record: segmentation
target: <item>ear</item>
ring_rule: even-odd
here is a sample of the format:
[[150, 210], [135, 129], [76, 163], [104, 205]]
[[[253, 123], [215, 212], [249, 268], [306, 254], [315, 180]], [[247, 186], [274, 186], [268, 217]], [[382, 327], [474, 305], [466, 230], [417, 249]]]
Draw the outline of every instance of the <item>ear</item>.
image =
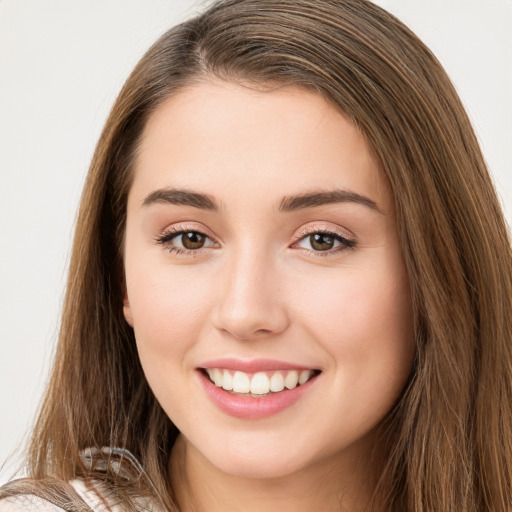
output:
[[123, 314], [127, 323], [133, 328], [134, 323], [133, 322], [133, 317], [131, 307], [128, 299], [126, 285], [124, 282], [122, 286], [123, 294]]

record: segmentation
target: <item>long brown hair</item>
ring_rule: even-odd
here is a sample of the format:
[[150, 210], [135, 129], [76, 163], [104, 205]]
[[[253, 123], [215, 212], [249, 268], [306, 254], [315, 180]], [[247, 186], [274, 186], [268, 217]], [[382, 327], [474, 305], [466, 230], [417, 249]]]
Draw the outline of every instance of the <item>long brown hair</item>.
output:
[[[137, 355], [133, 333], [122, 317], [123, 278], [122, 247], [127, 202], [137, 145], [149, 115], [170, 95], [193, 82], [214, 77], [262, 88], [291, 84], [314, 90], [346, 114], [369, 140], [392, 187], [403, 254], [411, 283], [417, 349], [414, 367], [401, 399], [382, 426], [393, 443], [377, 489], [384, 511], [507, 511], [512, 507], [512, 261], [507, 229], [472, 127], [457, 95], [442, 67], [421, 41], [393, 16], [366, 0], [223, 0], [213, 3], [205, 13], [170, 30], [154, 44], [132, 72], [113, 107], [94, 154], [80, 206], [56, 360], [30, 446], [28, 466], [30, 479], [7, 484], [4, 496], [24, 492], [69, 497], [65, 482], [78, 476], [101, 478], [79, 453], [87, 447], [117, 446], [128, 449], [140, 462], [147, 478], [128, 482], [120, 497], [128, 503], [131, 494], [156, 492], [168, 509], [173, 509], [172, 489], [168, 489], [167, 466], [177, 431], [155, 399], [145, 379]], [[115, 481], [115, 474], [102, 477]]]

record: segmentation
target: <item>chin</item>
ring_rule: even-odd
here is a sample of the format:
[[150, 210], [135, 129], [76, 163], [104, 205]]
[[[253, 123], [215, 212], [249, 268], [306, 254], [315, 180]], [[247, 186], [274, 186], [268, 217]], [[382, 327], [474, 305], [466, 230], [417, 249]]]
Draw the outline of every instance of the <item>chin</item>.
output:
[[309, 464], [308, 457], [304, 450], [296, 445], [292, 446], [281, 443], [277, 446], [268, 439], [265, 443], [235, 442], [227, 443], [222, 449], [208, 450], [202, 453], [211, 464], [221, 471], [234, 477], [257, 479], [272, 479], [285, 477], [299, 471]]
[[269, 453], [264, 457], [256, 455], [251, 458], [244, 458], [238, 457], [229, 459], [225, 458], [219, 461], [210, 461], [221, 471], [234, 477], [252, 479], [274, 479], [283, 478], [297, 472], [301, 469], [301, 465], [294, 462], [296, 461], [278, 460], [277, 457]]

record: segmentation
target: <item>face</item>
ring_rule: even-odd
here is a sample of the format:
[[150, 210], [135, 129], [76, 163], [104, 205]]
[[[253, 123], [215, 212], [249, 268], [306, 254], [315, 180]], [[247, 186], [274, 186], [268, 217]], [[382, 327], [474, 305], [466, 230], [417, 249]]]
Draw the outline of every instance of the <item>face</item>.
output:
[[408, 280], [400, 250], [391, 192], [364, 137], [342, 114], [316, 94], [292, 86], [266, 93], [220, 81], [191, 86], [168, 99], [150, 118], [144, 132], [128, 202], [125, 253], [126, 290], [125, 317], [134, 330], [142, 366], [154, 394], [191, 449], [222, 472], [247, 476], [282, 476], [328, 461], [342, 463], [349, 453], [360, 453], [371, 445], [375, 428], [398, 399], [411, 367], [413, 355], [412, 315]]

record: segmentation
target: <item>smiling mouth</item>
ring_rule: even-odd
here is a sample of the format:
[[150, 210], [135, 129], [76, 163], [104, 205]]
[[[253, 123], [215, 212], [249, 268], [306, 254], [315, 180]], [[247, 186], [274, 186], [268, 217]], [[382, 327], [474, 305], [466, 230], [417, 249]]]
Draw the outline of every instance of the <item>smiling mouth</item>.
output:
[[235, 395], [251, 397], [261, 397], [279, 393], [284, 391], [293, 389], [304, 384], [320, 374], [320, 370], [284, 370], [249, 373], [219, 368], [203, 368], [202, 371], [209, 379], [216, 386]]

